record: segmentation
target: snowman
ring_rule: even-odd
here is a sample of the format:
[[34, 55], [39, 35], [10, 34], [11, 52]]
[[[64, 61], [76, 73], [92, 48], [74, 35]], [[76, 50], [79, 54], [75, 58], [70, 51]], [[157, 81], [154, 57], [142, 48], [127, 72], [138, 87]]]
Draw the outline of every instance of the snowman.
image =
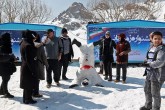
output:
[[86, 45], [82, 45], [79, 41], [78, 42], [75, 38], [72, 43], [72, 45], [75, 44], [79, 47], [81, 53], [79, 59], [80, 68], [77, 70], [76, 74], [76, 78], [72, 81], [70, 86], [68, 87], [71, 88], [82, 85], [83, 86], [97, 86], [104, 87], [101, 84], [102, 80], [103, 81], [99, 74], [97, 72], [94, 66], [94, 47], [93, 43]]

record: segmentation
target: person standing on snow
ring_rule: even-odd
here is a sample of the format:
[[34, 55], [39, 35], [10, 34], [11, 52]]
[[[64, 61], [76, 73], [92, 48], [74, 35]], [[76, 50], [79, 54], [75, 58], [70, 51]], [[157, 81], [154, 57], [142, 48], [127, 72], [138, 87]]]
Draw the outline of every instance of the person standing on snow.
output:
[[102, 59], [100, 59], [103, 63], [104, 67], [105, 75], [104, 79], [110, 81], [112, 81], [112, 64], [114, 61], [113, 52], [114, 54], [114, 49], [116, 49], [116, 45], [115, 41], [111, 39], [110, 34], [110, 33], [108, 30], [105, 34], [105, 38], [102, 43], [100, 50], [101, 54], [102, 53], [100, 58]]
[[116, 46], [116, 57], [117, 55], [116, 62], [116, 80], [113, 82], [119, 82], [120, 80], [120, 70], [122, 67], [122, 74], [123, 72], [122, 77], [122, 83], [125, 83], [126, 81], [127, 68], [128, 58], [128, 54], [131, 50], [130, 44], [127, 40], [126, 42], [126, 37], [124, 33], [122, 33], [118, 35], [118, 37], [119, 41]]
[[48, 29], [47, 32], [47, 37], [44, 42], [45, 42], [45, 51], [49, 67], [48, 65], [48, 68], [46, 69], [47, 73], [46, 75], [47, 77], [46, 76], [47, 84], [47, 88], [50, 88], [52, 83], [52, 70], [53, 72], [53, 78], [57, 86], [59, 86], [60, 85], [59, 80], [60, 80], [59, 65], [59, 60], [61, 60], [61, 56], [63, 52], [63, 46], [60, 38], [59, 38], [54, 35], [54, 31], [52, 29]]
[[48, 69], [48, 64], [45, 53], [43, 44], [45, 43], [41, 42], [41, 40], [39, 35], [38, 33], [35, 37], [34, 42], [34, 44], [37, 49], [37, 58], [38, 72], [37, 70], [38, 78], [38, 82], [36, 83], [37, 85], [36, 84], [36, 89], [33, 90], [33, 97], [42, 97], [43, 95], [39, 93], [39, 86], [40, 80], [45, 80], [45, 70], [44, 66], [46, 66]]
[[67, 34], [68, 34], [68, 33], [67, 29], [63, 28], [61, 32], [62, 35], [60, 37], [61, 40], [63, 45], [63, 51], [62, 56], [60, 62], [60, 68], [59, 66], [60, 69], [59, 70], [61, 74], [61, 70], [63, 66], [62, 75], [62, 79], [64, 80], [68, 80], [68, 78], [66, 76], [68, 65], [70, 61], [71, 63], [71, 58], [75, 57], [74, 56], [73, 49], [71, 44], [71, 40]]
[[105, 38], [102, 40], [97, 41], [93, 43], [95, 45], [93, 46], [100, 45], [100, 61], [103, 62], [104, 67], [105, 75], [104, 79], [110, 81], [112, 81], [112, 64], [114, 61], [113, 52], [114, 54], [114, 49], [116, 49], [116, 45], [115, 41], [111, 39], [110, 33], [108, 30], [105, 34]]
[[[104, 69], [103, 62], [101, 60], [99, 65], [100, 69], [98, 73], [99, 74], [101, 74], [106, 75], [104, 73]], [[101, 57], [102, 54], [101, 51], [99, 51], [99, 56], [100, 57]], [[104, 36], [103, 36], [99, 39], [102, 40], [106, 37]], [[100, 45], [99, 47], [99, 50], [101, 49]], [[98, 58], [100, 59], [101, 59], [101, 58]]]
[[[14, 73], [12, 72], [16, 72], [16, 68], [14, 64], [13, 64], [16, 59], [14, 55], [15, 54], [12, 54], [11, 42], [11, 38], [9, 33], [4, 33], [0, 38], [0, 75], [2, 78], [2, 82], [0, 88], [0, 95], [4, 95], [3, 98], [14, 98], [14, 96], [9, 93], [8, 90], [8, 83], [10, 79], [10, 76]], [[13, 71], [13, 68], [11, 66], [12, 63], [15, 69]]]
[[34, 45], [34, 43], [33, 41], [35, 37], [36, 32], [28, 30], [27, 30], [22, 33], [22, 35], [23, 39], [20, 44], [20, 46], [21, 60], [22, 60], [20, 72], [21, 73], [20, 80], [20, 88], [24, 89], [23, 90], [23, 103], [28, 104], [34, 104], [38, 102], [34, 100], [33, 99], [32, 97], [33, 89], [36, 89], [36, 84], [38, 80], [38, 76], [37, 71], [38, 67], [37, 62], [37, 53], [36, 53], [37, 51]]
[[160, 110], [161, 102], [161, 98], [160, 91], [163, 84], [165, 80], [165, 46], [163, 44], [162, 40], [163, 36], [161, 32], [157, 31], [152, 33], [152, 45], [149, 49], [146, 56], [146, 60], [143, 65], [147, 67], [147, 70], [146, 79], [144, 87], [145, 97], [145, 105], [140, 108], [140, 110]]

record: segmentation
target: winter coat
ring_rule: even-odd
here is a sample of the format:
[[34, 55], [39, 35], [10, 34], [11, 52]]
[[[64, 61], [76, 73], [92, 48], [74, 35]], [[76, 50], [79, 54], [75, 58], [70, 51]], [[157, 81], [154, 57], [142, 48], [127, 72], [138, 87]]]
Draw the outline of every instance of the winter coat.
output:
[[21, 69], [20, 73], [21, 71], [20, 82], [20, 88], [25, 89], [29, 89], [29, 90], [37, 88], [34, 86], [38, 84], [36, 84], [38, 79], [37, 72], [38, 68], [37, 63], [37, 49], [35, 47], [33, 42], [28, 40], [29, 39], [24, 39], [21, 43], [20, 48], [21, 58], [22, 60]]
[[[128, 54], [131, 50], [130, 43], [127, 41], [125, 40], [122, 42], [119, 41], [116, 46], [116, 57], [117, 55], [116, 63], [121, 64], [129, 62], [128, 61]], [[127, 53], [121, 56], [119, 55], [121, 52], [124, 52]]]
[[17, 69], [16, 68], [14, 64], [14, 62], [15, 56], [12, 54], [0, 54], [0, 76], [5, 75], [12, 75], [14, 71], [13, 72], [13, 68]]
[[[73, 48], [71, 43], [71, 39], [70, 38], [66, 39], [69, 40], [69, 42], [70, 44], [69, 44], [69, 48], [70, 50], [69, 50], [69, 54], [68, 54], [68, 61], [70, 61], [71, 62], [71, 60], [74, 56]], [[65, 37], [60, 36], [60, 39], [61, 39], [63, 46], [63, 48], [64, 48], [64, 46], [65, 44], [64, 44]], [[62, 54], [62, 59], [64, 55], [64, 53]], [[64, 49], [63, 49], [64, 50]], [[63, 52], [64, 52], [64, 51]]]
[[154, 57], [153, 62], [152, 60], [149, 64], [150, 68], [150, 70], [147, 74], [147, 77], [146, 78], [153, 81], [165, 81], [165, 46], [161, 45], [157, 47], [154, 53]]
[[62, 53], [63, 51], [63, 46], [61, 40], [57, 37], [54, 36], [54, 37], [49, 43], [45, 45], [45, 54], [46, 52], [47, 59], [58, 59], [59, 53]]
[[37, 61], [38, 69], [37, 74], [39, 79], [41, 80], [45, 80], [45, 71], [44, 64], [47, 68], [48, 67], [48, 63], [46, 57], [44, 48], [41, 44], [41, 43], [34, 42], [35, 46], [37, 49]]
[[113, 56], [114, 50], [112, 49], [116, 49], [116, 45], [115, 41], [110, 38], [106, 39], [108, 38], [106, 38], [102, 40], [100, 47], [100, 59], [101, 61], [105, 60], [109, 60], [110, 62], [114, 62], [114, 57]]

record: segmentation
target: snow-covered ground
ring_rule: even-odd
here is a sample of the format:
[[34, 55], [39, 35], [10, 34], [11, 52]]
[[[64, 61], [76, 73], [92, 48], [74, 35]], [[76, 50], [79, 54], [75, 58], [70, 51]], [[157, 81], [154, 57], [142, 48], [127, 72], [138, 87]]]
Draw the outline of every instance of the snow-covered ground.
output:
[[[0, 98], [0, 110], [139, 110], [139, 106], [140, 107], [144, 104], [145, 98], [143, 90], [143, 86], [145, 79], [146, 78], [142, 76], [144, 72], [144, 68], [142, 67], [128, 67], [127, 83], [125, 84], [120, 83], [122, 82], [117, 83], [105, 81], [103, 81], [103, 85], [106, 87], [76, 87], [72, 89], [69, 89], [70, 82], [75, 78], [75, 75], [79, 65], [77, 62], [73, 62], [75, 63], [70, 64], [68, 68], [67, 77], [71, 79], [67, 81], [60, 80], [60, 84], [61, 82], [61, 87], [56, 87], [56, 86], [53, 82], [53, 86], [49, 89], [46, 88], [46, 81], [41, 81], [40, 86], [40, 93], [43, 94], [43, 98], [41, 98], [35, 99], [39, 102], [38, 103], [33, 105], [26, 105], [22, 103], [22, 89], [19, 88], [20, 78], [20, 69], [19, 65], [17, 68], [17, 72], [13, 74], [10, 81], [9, 82], [9, 92], [15, 96], [15, 98], [11, 99]], [[162, 99], [162, 105], [161, 110], [165, 110], [165, 86], [164, 84], [161, 91]], [[115, 79], [115, 76], [116, 70], [117, 69], [113, 68], [113, 79]], [[97, 71], [99, 71], [99, 68], [96, 68]], [[103, 75], [100, 76], [103, 78]], [[1, 78], [0, 81], [1, 83]]]

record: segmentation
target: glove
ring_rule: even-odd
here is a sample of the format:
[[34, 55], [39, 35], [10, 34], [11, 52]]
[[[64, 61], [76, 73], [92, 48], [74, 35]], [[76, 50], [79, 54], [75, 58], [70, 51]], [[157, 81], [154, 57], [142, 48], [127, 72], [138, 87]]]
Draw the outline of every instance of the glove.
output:
[[147, 74], [147, 70], [145, 68], [145, 71], [143, 75], [144, 76], [148, 75]]
[[74, 39], [71, 44], [73, 44], [71, 45], [75, 44], [79, 47], [81, 47], [82, 43], [81, 45], [81, 42], [80, 42], [75, 39]]

